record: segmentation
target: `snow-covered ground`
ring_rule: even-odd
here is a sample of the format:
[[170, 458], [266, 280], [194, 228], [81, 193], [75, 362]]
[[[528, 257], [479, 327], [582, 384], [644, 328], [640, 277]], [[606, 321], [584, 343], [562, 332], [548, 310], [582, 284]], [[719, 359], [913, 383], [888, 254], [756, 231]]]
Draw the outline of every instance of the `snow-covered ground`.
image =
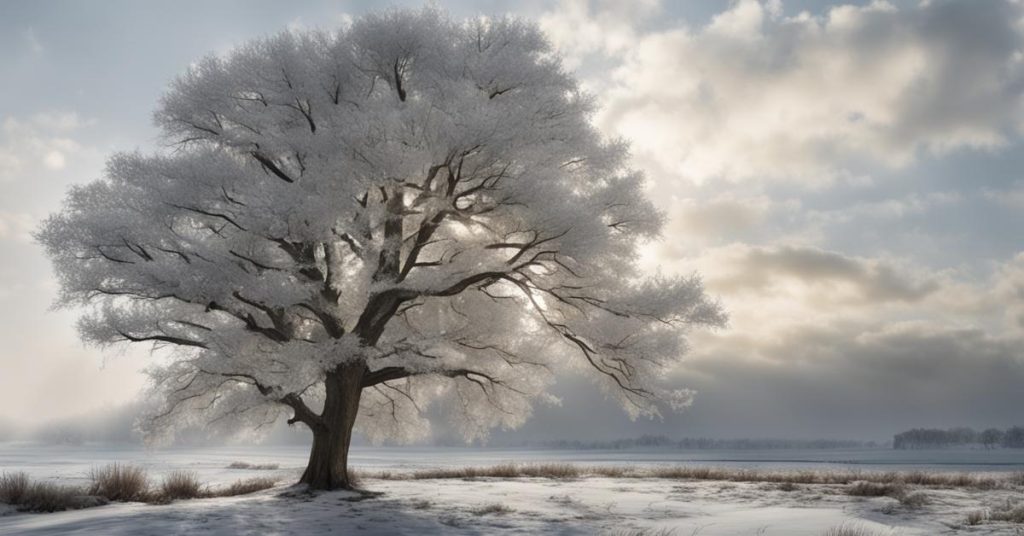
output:
[[582, 478], [570, 480], [520, 479], [365, 481], [365, 487], [382, 495], [368, 498], [347, 492], [332, 492], [308, 495], [291, 491], [285, 486], [244, 497], [182, 501], [167, 505], [117, 504], [85, 510], [47, 514], [14, 514], [0, 517], [0, 534], [37, 535], [132, 535], [205, 534], [215, 535], [432, 534], [612, 534], [634, 528], [670, 528], [678, 536], [772, 535], [785, 536], [817, 536], [842, 523], [855, 524], [905, 536], [945, 534], [1021, 534], [1020, 526], [997, 524], [957, 528], [970, 510], [1021, 499], [1020, 494], [1002, 491], [927, 490], [931, 503], [918, 509], [907, 509], [891, 498], [856, 498], [845, 495], [842, 486], [800, 486], [788, 492], [773, 484], [636, 479]]
[[[923, 489], [929, 503], [912, 509], [889, 497], [849, 497], [846, 485], [798, 485], [793, 488], [767, 483], [588, 477], [572, 479], [384, 480], [367, 478], [362, 486], [380, 494], [369, 497], [343, 492], [304, 494], [290, 488], [305, 462], [306, 448], [231, 447], [150, 451], [127, 447], [47, 447], [0, 444], [0, 471], [26, 471], [36, 479], [72, 484], [85, 483], [90, 468], [116, 461], [144, 466], [155, 482], [172, 469], [194, 470], [203, 481], [216, 485], [254, 476], [281, 476], [282, 484], [274, 489], [243, 497], [181, 501], [168, 505], [116, 504], [84, 510], [46, 514], [16, 513], [0, 505], [0, 534], [52, 535], [285, 534], [614, 534], [637, 528], [673, 528], [675, 536], [773, 535], [784, 536], [818, 536], [830, 528], [847, 522], [904, 536], [947, 534], [1024, 535], [1024, 526], [996, 523], [962, 527], [968, 512], [1024, 502], [1024, 493], [1005, 490]], [[814, 453], [799, 456], [791, 452], [747, 456], [732, 463], [719, 453], [702, 460], [680, 460], [680, 453], [505, 451], [482, 449], [359, 449], [353, 455], [353, 463], [361, 469], [405, 472], [419, 468], [460, 465], [489, 465], [505, 462], [574, 462], [583, 465], [655, 465], [684, 462], [769, 468], [816, 467], [827, 470], [859, 465], [846, 453]], [[1021, 468], [1008, 459], [993, 465], [947, 453], [917, 455], [937, 465], [985, 471]], [[889, 453], [862, 453], [866, 466], [911, 469], [917, 465], [884, 460]], [[229, 463], [279, 464], [275, 470], [228, 469]]]

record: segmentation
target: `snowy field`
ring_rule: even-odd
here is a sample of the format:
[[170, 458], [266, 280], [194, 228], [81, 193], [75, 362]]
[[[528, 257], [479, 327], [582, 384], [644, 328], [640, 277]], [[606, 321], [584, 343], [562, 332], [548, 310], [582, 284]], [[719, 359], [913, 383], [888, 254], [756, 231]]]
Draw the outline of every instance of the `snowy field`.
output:
[[[150, 452], [132, 448], [0, 446], [0, 471], [26, 471], [35, 478], [70, 483], [84, 483], [90, 468], [117, 461], [142, 465], [155, 480], [175, 468], [197, 471], [203, 481], [218, 484], [258, 475], [276, 475], [285, 479], [279, 488], [241, 497], [180, 501], [170, 505], [118, 504], [78, 511], [47, 514], [8, 513], [0, 517], [0, 534], [226, 534], [617, 534], [632, 529], [675, 529], [674, 536], [761, 535], [817, 536], [845, 522], [905, 536], [941, 534], [1023, 534], [1024, 526], [1001, 523], [964, 526], [967, 514], [1024, 501], [1020, 490], [923, 489], [928, 504], [911, 508], [890, 497], [851, 497], [842, 485], [801, 484], [794, 486], [766, 483], [588, 477], [570, 479], [384, 480], [365, 478], [363, 488], [381, 494], [370, 497], [341, 492], [306, 495], [287, 488], [305, 463], [305, 448], [225, 447], [210, 449], [176, 449]], [[863, 451], [676, 452], [499, 450], [495, 449], [404, 449], [357, 449], [353, 464], [365, 471], [403, 471], [442, 466], [489, 465], [505, 462], [572, 462], [584, 465], [627, 465], [635, 467], [681, 463], [785, 469], [810, 467], [825, 470], [860, 468], [1001, 471], [1024, 470], [1018, 452], [916, 452], [916, 461], [906, 453], [883, 450]], [[278, 464], [277, 470], [227, 469], [230, 462]]]

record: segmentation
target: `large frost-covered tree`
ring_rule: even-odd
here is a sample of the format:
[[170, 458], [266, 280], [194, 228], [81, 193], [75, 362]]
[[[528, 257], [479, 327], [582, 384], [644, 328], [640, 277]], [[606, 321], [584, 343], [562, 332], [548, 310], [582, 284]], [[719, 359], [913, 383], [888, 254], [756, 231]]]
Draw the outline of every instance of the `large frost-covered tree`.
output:
[[481, 437], [490, 427], [519, 425], [558, 369], [574, 366], [586, 370], [633, 415], [658, 415], [659, 404], [686, 405], [690, 392], [662, 388], [659, 379], [684, 351], [687, 325], [720, 325], [725, 317], [695, 277], [643, 277], [636, 266], [638, 245], [660, 233], [662, 218], [645, 196], [642, 175], [627, 168], [625, 143], [604, 139], [589, 121], [595, 104], [563, 68], [535, 24], [512, 18], [455, 20], [434, 9], [368, 14], [338, 32], [281, 33], [202, 60], [172, 84], [155, 116], [172, 150], [157, 154], [116, 154], [102, 179], [71, 190], [62, 211], [47, 220], [38, 235], [60, 275], [62, 305], [87, 306], [79, 327], [85, 340], [97, 343], [146, 342], [172, 348], [150, 373], [164, 404], [148, 421], [153, 433], [203, 421], [259, 427], [284, 416], [313, 430], [313, 446], [302, 481], [316, 488], [350, 487], [346, 462], [353, 426], [371, 439], [410, 439], [426, 431], [424, 409], [439, 399], [467, 438]]

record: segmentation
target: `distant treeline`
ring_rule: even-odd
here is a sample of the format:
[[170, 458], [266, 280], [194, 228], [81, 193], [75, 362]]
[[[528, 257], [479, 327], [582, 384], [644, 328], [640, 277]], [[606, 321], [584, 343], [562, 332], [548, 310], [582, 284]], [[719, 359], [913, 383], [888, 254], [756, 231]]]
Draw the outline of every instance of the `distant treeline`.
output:
[[528, 444], [522, 446], [536, 446], [553, 449], [589, 450], [593, 449], [608, 450], [620, 450], [642, 448], [685, 449], [826, 449], [849, 448], [876, 448], [880, 446], [874, 441], [840, 440], [821, 439], [807, 440], [781, 439], [727, 439], [693, 438], [673, 439], [663, 436], [646, 435], [641, 437], [604, 441], [557, 440]]
[[968, 427], [964, 427], [945, 429], [931, 429], [919, 428], [906, 431], [895, 435], [893, 441], [893, 449], [915, 449], [978, 445], [988, 448], [1024, 448], [1024, 427], [1016, 426], [1006, 429], [990, 428], [982, 431], [978, 431]]

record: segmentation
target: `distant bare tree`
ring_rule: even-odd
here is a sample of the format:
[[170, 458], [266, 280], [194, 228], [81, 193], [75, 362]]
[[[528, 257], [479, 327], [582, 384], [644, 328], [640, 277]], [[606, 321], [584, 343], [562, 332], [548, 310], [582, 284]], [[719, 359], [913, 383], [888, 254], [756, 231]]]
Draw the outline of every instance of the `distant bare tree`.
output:
[[994, 448], [1000, 445], [1004, 438], [1005, 434], [1002, 430], [994, 428], [990, 428], [981, 432], [980, 438], [983, 445], [987, 448]]

